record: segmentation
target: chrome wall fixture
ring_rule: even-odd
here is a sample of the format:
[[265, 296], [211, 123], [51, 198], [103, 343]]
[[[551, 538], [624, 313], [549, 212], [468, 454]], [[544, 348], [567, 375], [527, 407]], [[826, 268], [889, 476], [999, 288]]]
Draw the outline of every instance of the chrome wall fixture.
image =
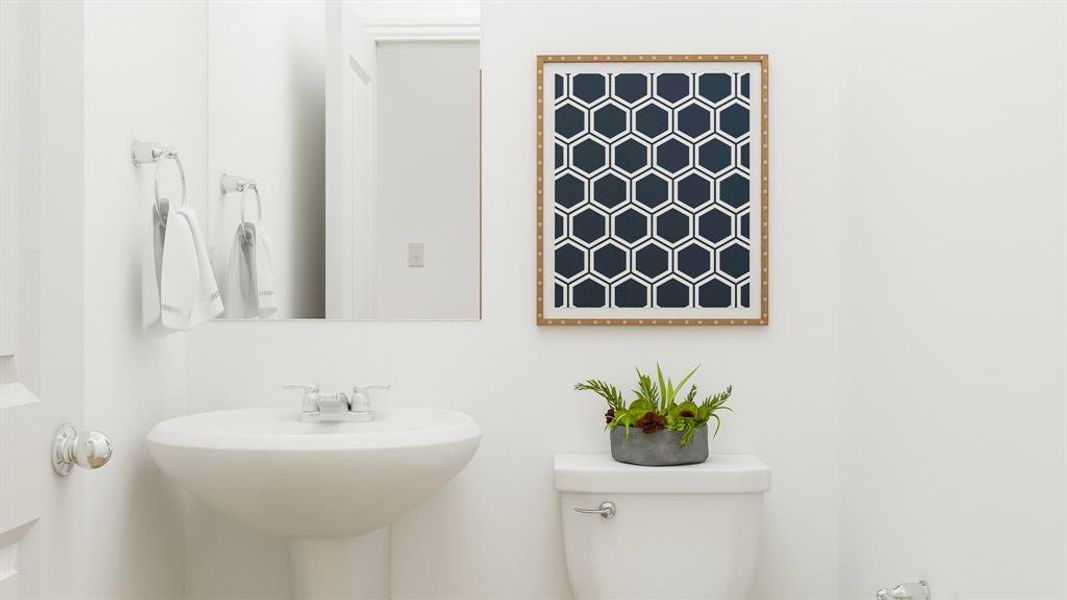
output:
[[220, 188], [223, 193], [243, 192], [247, 189], [256, 187], [256, 181], [252, 179], [240, 176], [229, 174], [222, 174], [220, 181]]
[[131, 142], [131, 159], [134, 165], [139, 166], [152, 163], [156, 164], [155, 181], [155, 210], [164, 216], [169, 208], [169, 201], [161, 194], [161, 183], [163, 168], [163, 164], [169, 160], [175, 164], [179, 176], [181, 187], [181, 206], [185, 206], [187, 201], [187, 190], [184, 169], [177, 151], [174, 147], [168, 146], [153, 142], [146, 142], [135, 140]]
[[56, 432], [52, 447], [52, 464], [55, 472], [61, 476], [66, 476], [70, 474], [75, 466], [90, 470], [99, 468], [108, 463], [112, 456], [112, 446], [106, 435], [97, 431], [79, 431], [69, 423], [64, 423]]
[[614, 517], [617, 511], [616, 505], [610, 501], [604, 501], [595, 509], [589, 509], [577, 507], [572, 508], [575, 512], [585, 514], [595, 514], [600, 516], [605, 519], [610, 519]]
[[876, 600], [931, 600], [930, 588], [925, 580], [920, 580], [917, 582], [900, 584], [890, 589], [881, 589], [876, 592]]
[[[220, 180], [220, 188], [223, 194], [236, 193], [240, 193], [240, 216], [242, 228], [247, 223], [258, 224], [262, 221], [263, 215], [262, 203], [257, 182], [253, 179], [235, 175], [227, 174], [223, 174]], [[252, 191], [255, 195], [257, 214], [255, 222], [247, 221], [245, 208], [246, 192]]]
[[356, 384], [351, 395], [343, 392], [332, 394], [321, 394], [319, 385], [315, 381], [305, 385], [295, 384], [284, 384], [283, 389], [303, 391], [301, 420], [307, 422], [347, 421], [352, 422], [370, 422], [375, 419], [370, 399], [370, 391], [376, 389], [389, 389], [392, 385], [380, 385]]

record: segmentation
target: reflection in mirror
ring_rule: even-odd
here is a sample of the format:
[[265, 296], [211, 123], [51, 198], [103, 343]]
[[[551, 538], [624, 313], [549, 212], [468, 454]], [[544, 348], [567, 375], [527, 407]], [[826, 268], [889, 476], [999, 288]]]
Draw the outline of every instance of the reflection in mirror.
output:
[[479, 45], [478, 40], [378, 40], [359, 18], [332, 2], [269, 3], [209, 2], [208, 225], [212, 259], [227, 309], [224, 318], [435, 319], [478, 319], [480, 314], [480, 118]]

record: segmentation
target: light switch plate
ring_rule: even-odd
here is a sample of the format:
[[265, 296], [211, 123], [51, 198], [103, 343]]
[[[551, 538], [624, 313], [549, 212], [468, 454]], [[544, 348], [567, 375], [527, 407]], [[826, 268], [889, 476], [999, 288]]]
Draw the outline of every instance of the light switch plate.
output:
[[408, 263], [409, 267], [423, 267], [425, 262], [424, 243], [419, 242], [408, 243]]

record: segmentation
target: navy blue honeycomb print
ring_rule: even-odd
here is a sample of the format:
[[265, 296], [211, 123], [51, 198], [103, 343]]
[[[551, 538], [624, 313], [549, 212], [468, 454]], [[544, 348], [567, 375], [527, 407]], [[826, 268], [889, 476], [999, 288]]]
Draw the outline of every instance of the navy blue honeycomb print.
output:
[[750, 304], [750, 149], [750, 75], [746, 73], [666, 73], [575, 73], [554, 75], [554, 303], [557, 308], [747, 308]]

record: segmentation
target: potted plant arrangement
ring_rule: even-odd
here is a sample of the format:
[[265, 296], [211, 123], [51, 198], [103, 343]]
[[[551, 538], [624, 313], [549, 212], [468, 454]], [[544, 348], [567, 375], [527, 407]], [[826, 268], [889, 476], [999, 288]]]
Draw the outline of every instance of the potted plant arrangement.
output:
[[612, 458], [620, 462], [646, 466], [664, 466], [702, 463], [708, 459], [708, 425], [711, 420], [715, 421], [713, 436], [718, 433], [721, 423], [719, 411], [733, 411], [725, 405], [732, 392], [732, 386], [697, 402], [698, 391], [696, 385], [692, 385], [680, 400], [681, 393], [686, 384], [699, 368], [695, 368], [676, 384], [669, 377], [665, 378], [658, 363], [656, 380], [638, 370], [637, 388], [632, 391], [634, 398], [628, 404], [619, 389], [601, 380], [592, 379], [576, 384], [574, 389], [594, 392], [606, 400], [608, 407], [605, 417], [610, 435]]

